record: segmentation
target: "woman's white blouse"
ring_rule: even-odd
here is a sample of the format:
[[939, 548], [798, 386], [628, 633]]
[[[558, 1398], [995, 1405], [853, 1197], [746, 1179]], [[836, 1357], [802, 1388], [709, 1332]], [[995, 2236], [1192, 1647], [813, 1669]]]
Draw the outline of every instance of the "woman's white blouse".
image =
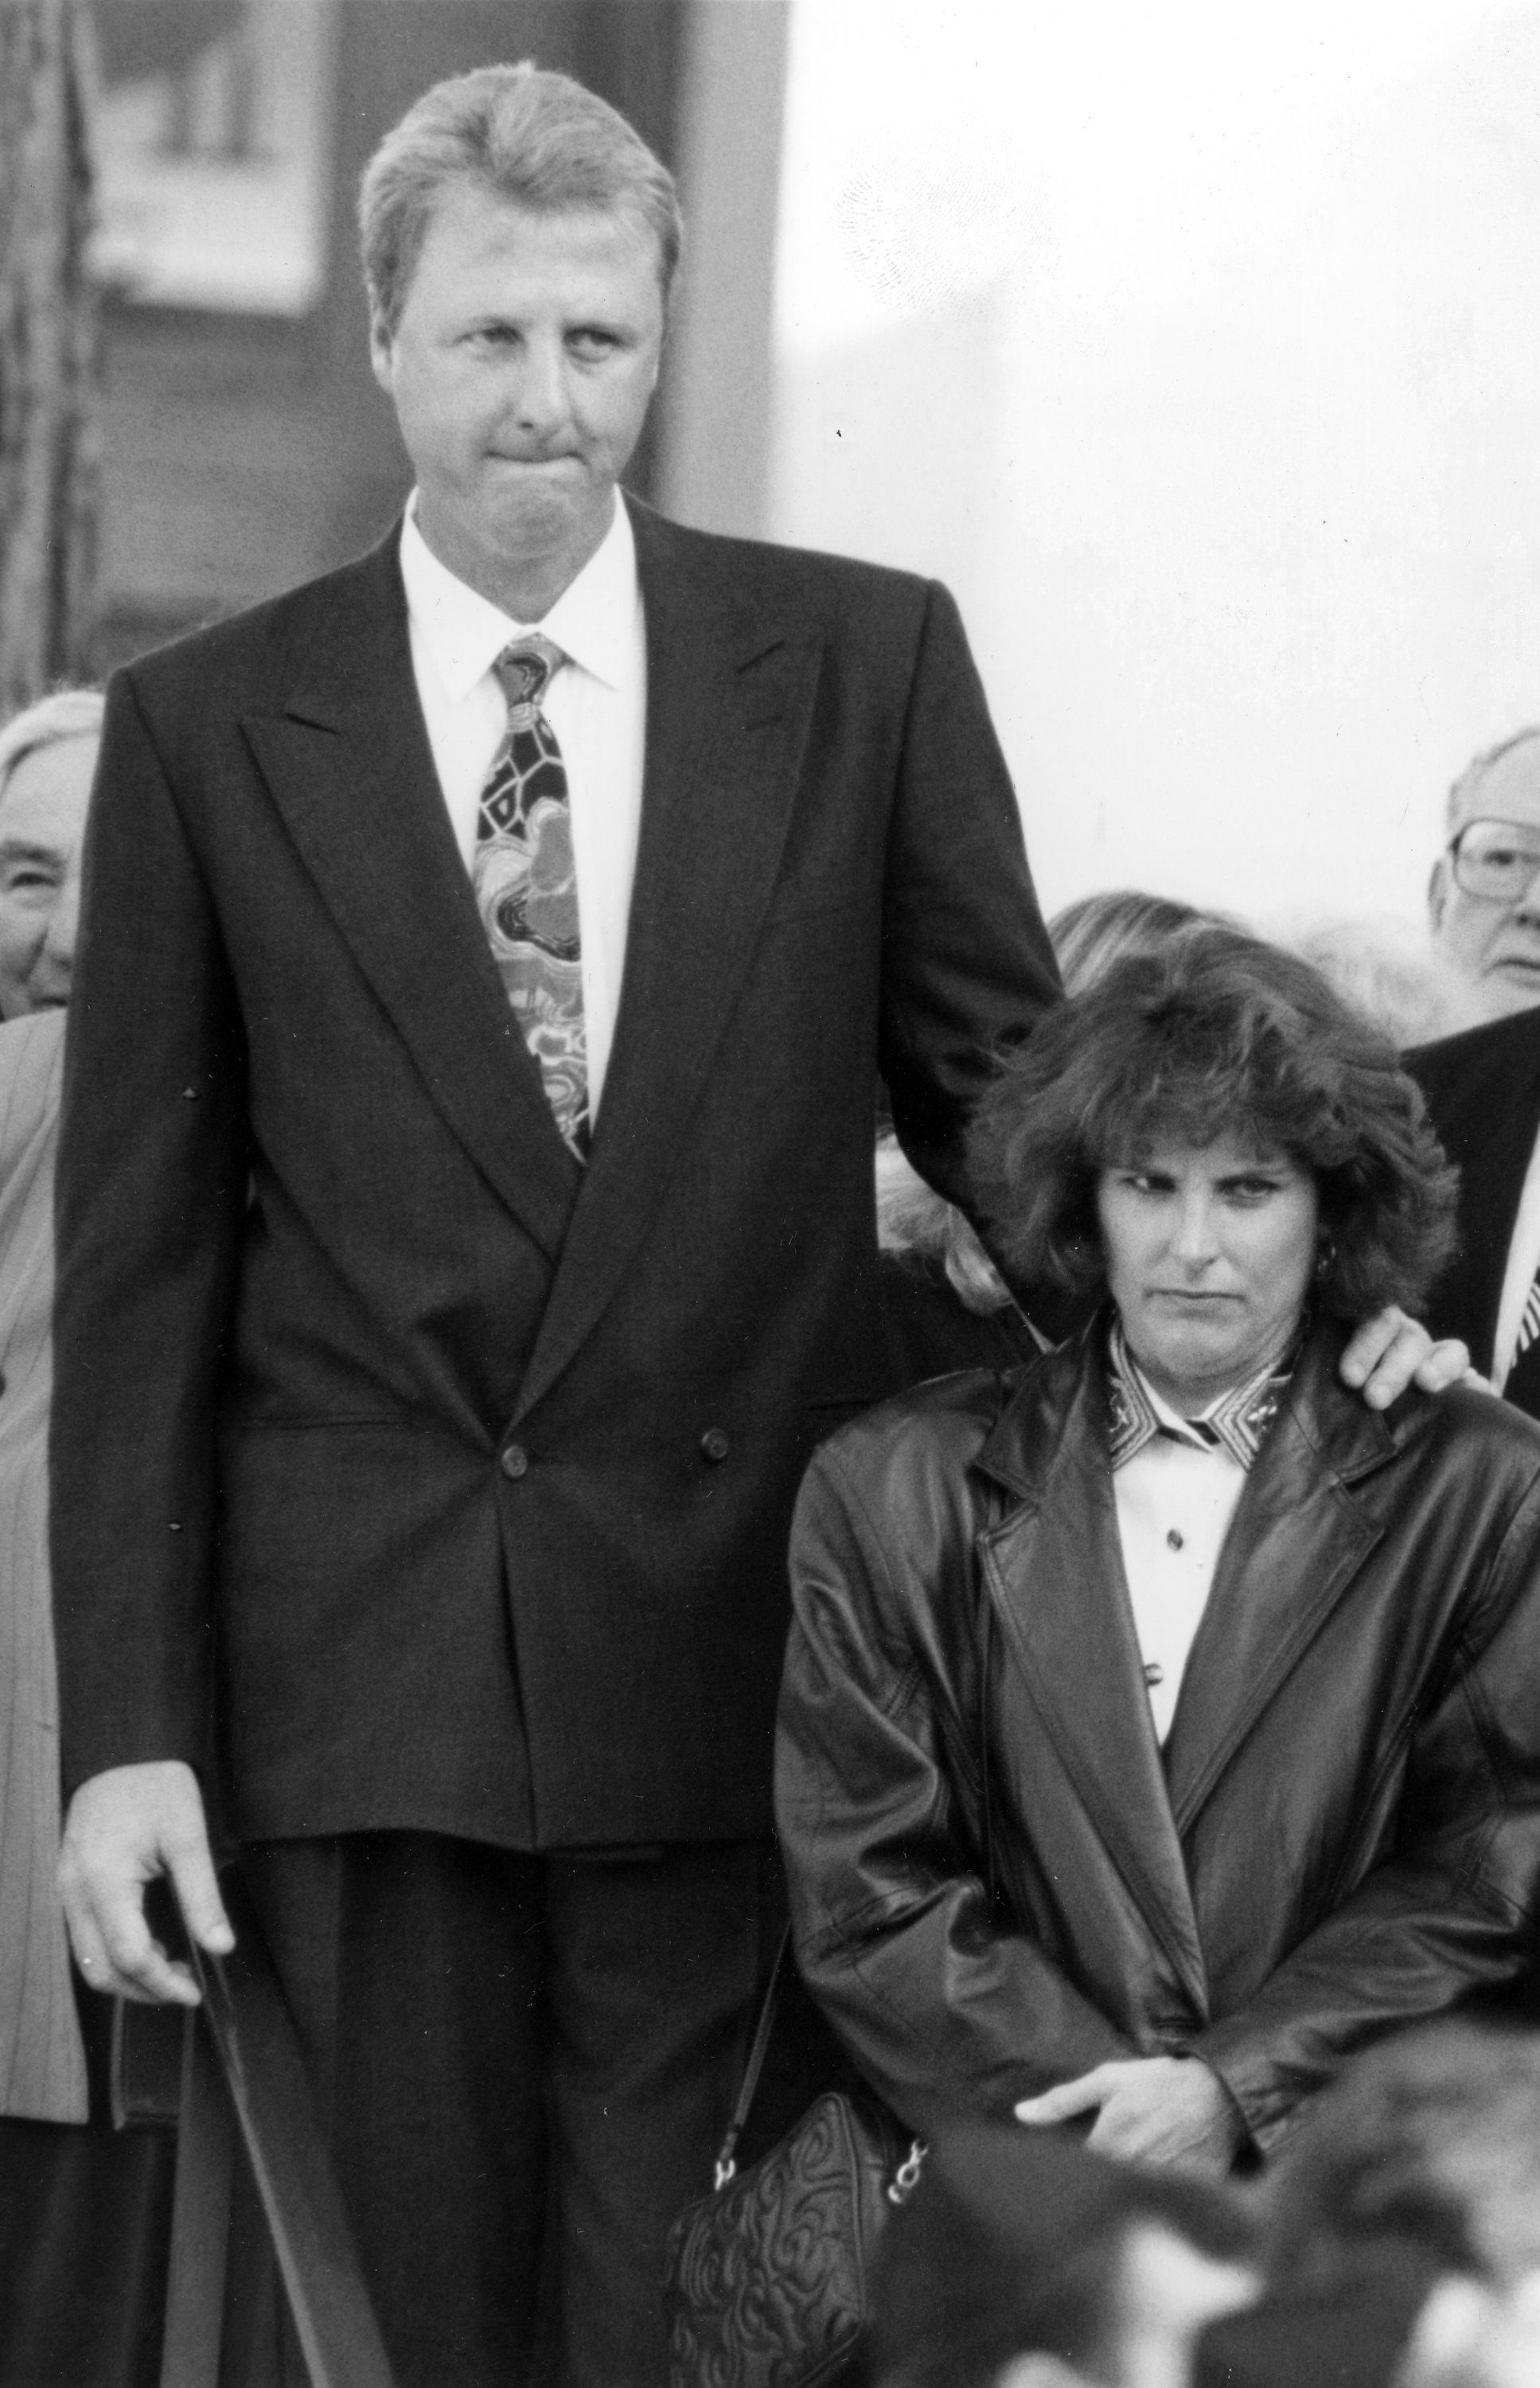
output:
[[1161, 1399], [1140, 1370], [1139, 1381], [1163, 1429], [1117, 1467], [1113, 1480], [1123, 1560], [1157, 1740], [1164, 1743], [1170, 1727], [1184, 1670], [1211, 1590], [1222, 1543], [1245, 1481], [1245, 1470], [1223, 1442], [1209, 1446]]

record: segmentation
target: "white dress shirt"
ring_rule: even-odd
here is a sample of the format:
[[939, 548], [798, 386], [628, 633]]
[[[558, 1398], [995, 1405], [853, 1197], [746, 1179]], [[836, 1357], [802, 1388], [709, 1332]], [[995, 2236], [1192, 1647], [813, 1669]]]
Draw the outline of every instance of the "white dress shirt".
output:
[[1496, 1391], [1501, 1394], [1513, 1365], [1521, 1317], [1540, 1264], [1540, 1141], [1538, 1137], [1528, 1166], [1518, 1207], [1508, 1256], [1495, 1336], [1491, 1380]]
[[1169, 1731], [1191, 1648], [1206, 1607], [1223, 1543], [1245, 1482], [1245, 1470], [1225, 1443], [1205, 1446], [1140, 1373], [1140, 1384], [1164, 1429], [1117, 1467], [1113, 1480], [1122, 1556], [1156, 1736], [1163, 1745]]
[[507, 705], [491, 666], [508, 641], [538, 629], [568, 659], [551, 677], [542, 708], [561, 746], [567, 775], [577, 891], [590, 1117], [597, 1116], [618, 1012], [640, 822], [645, 740], [646, 664], [644, 620], [632, 530], [625, 504], [616, 500], [612, 526], [595, 554], [538, 624], [518, 624], [452, 573], [431, 553], [417, 527], [415, 492], [403, 525], [400, 545], [414, 679], [447, 809], [468, 873], [473, 864], [480, 794], [507, 725]]

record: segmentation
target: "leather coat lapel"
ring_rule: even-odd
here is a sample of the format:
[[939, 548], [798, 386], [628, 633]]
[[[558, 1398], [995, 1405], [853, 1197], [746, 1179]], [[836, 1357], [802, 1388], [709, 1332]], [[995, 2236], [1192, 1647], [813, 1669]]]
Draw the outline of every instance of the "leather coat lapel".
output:
[[616, 1032], [589, 1162], [537, 1342], [521, 1393], [521, 1416], [541, 1399], [606, 1309], [650, 1227], [675, 1170], [750, 960], [778, 870], [799, 778], [818, 664], [818, 645], [786, 623], [764, 617], [748, 592], [705, 564], [689, 535], [633, 506], [645, 615], [648, 666], [647, 736], [641, 831]]
[[[1207, 1985], [1192, 1897], [1152, 1720], [1123, 1569], [1107, 1449], [1105, 1398], [1099, 1360], [1086, 1348], [1068, 1410], [1060, 1421], [1050, 1416], [1054, 1371], [1035, 1370], [986, 1443], [978, 1465], [1023, 1496], [1020, 1504], [979, 1541], [984, 1578], [1019, 1679], [1052, 1739], [1083, 1807], [1200, 2015], [1208, 2015]], [[1045, 1454], [1040, 1467], [1022, 1456], [1032, 1448]], [[1099, 1323], [1083, 1340], [1101, 1335]]]
[[1165, 1752], [1171, 1806], [1183, 1838], [1248, 1734], [1343, 1596], [1382, 1531], [1370, 1508], [1348, 1489], [1353, 1480], [1392, 1454], [1395, 1436], [1385, 1421], [1334, 1381], [1343, 1336], [1329, 1325], [1318, 1325], [1306, 1340], [1284, 1405], [1264, 1442], [1226, 1538], [1209, 1599], [1189, 1658]]
[[553, 1260], [562, 1247], [581, 1173], [555, 1125], [535, 1061], [517, 1028], [489, 950], [443, 803], [414, 688], [395, 534], [331, 590], [281, 717], [250, 718], [243, 725], [291, 836], [350, 951], [410, 1052], [436, 1108], [499, 1195]]

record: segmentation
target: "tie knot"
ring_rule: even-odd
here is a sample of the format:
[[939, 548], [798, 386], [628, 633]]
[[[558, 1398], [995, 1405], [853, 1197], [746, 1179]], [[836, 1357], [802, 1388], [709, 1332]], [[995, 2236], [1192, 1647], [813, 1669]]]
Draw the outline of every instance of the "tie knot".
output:
[[513, 722], [527, 721], [538, 709], [549, 680], [563, 660], [562, 653], [552, 641], [541, 636], [532, 635], [509, 643], [495, 659], [492, 668], [503, 691], [511, 718]]

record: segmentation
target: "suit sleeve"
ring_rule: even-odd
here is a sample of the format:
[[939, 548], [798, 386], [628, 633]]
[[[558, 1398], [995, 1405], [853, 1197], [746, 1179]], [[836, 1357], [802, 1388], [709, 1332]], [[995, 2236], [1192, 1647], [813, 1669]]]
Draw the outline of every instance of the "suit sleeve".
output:
[[[910, 2127], [924, 2132], [959, 2110], [1007, 2112], [1015, 2101], [1134, 2051], [1027, 1934], [1001, 1930], [993, 1920], [957, 1777], [968, 1734], [956, 1719], [949, 1736], [890, 1591], [880, 1543], [830, 1453], [815, 1457], [800, 1500], [792, 1534], [793, 1624], [786, 1660], [776, 1740], [776, 1819], [788, 1872], [798, 1961], [805, 1980], [862, 2071]], [[941, 1596], [965, 1600], [966, 1585], [949, 1580]]]
[[944, 589], [932, 585], [922, 627], [905, 718], [884, 888], [881, 1066], [891, 1097], [895, 1128], [905, 1152], [928, 1181], [970, 1213], [978, 1212], [967, 1174], [965, 1137], [968, 1120], [1000, 1052], [1022, 1039], [1059, 992], [1058, 975], [1029, 874], [1016, 802], [955, 605]]
[[51, 1532], [66, 1790], [110, 1765], [174, 1757], [203, 1766], [209, 1747], [215, 1386], [227, 1330], [247, 1174], [244, 1048], [234, 993], [208, 892], [171, 785], [127, 674], [113, 681], [87, 834], [81, 934], [69, 1016], [57, 1211], [56, 1381], [51, 1430]]
[[1534, 1962], [1540, 1885], [1540, 1492], [1532, 1487], [1509, 1528], [1487, 1594], [1465, 1628], [1449, 1676], [1415, 1725], [1407, 1758], [1395, 1851], [1369, 1871], [1329, 1916], [1300, 1942], [1243, 2010], [1205, 2031], [1191, 2047], [1221, 2076], [1264, 2152], [1283, 2140], [1305, 2100], [1327, 2083], [1353, 2051], [1394, 2028], [1445, 2013], [1467, 1996], [1512, 1986]]

